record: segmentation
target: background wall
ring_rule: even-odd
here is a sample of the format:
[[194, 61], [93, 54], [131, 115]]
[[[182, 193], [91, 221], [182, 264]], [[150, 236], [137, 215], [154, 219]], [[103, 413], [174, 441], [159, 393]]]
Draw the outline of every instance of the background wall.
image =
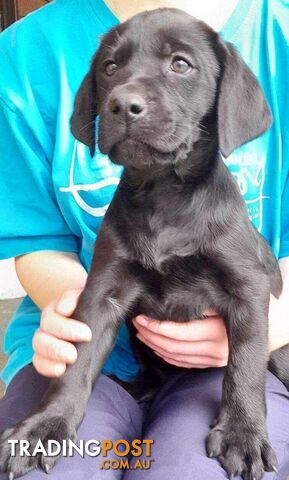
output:
[[25, 292], [19, 282], [15, 270], [14, 263], [14, 259], [7, 260], [0, 260], [0, 300], [5, 299], [21, 297], [25, 295]]
[[20, 18], [21, 18], [30, 12], [50, 2], [50, 0], [18, 0], [17, 2], [18, 14]]

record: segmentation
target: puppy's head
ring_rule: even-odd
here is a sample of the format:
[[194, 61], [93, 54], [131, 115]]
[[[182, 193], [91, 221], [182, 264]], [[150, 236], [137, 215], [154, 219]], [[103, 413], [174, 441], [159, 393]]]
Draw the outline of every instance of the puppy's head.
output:
[[98, 142], [100, 150], [116, 163], [141, 169], [152, 164], [163, 165], [169, 162], [177, 163], [186, 158], [198, 141], [203, 139], [208, 143], [215, 141], [225, 158], [237, 147], [261, 134], [268, 129], [271, 123], [271, 115], [258, 82], [232, 46], [224, 42], [215, 32], [202, 22], [177, 9], [160, 9], [140, 14], [114, 28], [104, 37], [98, 50], [92, 61], [90, 70], [84, 79], [77, 93], [71, 125], [74, 136], [89, 147], [92, 156], [95, 148], [95, 117], [99, 116]]

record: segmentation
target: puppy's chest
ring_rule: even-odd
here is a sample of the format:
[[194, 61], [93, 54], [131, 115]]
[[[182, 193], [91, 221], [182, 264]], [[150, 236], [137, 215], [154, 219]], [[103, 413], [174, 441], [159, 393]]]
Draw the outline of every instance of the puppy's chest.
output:
[[174, 247], [170, 239], [171, 229], [169, 227], [159, 230], [152, 229], [148, 223], [143, 231], [138, 231], [133, 234], [131, 238], [131, 242], [136, 260], [140, 263], [147, 269], [152, 269], [161, 271], [168, 256], [173, 254]]
[[136, 260], [145, 268], [151, 270], [156, 270], [160, 273], [167, 272], [171, 261], [177, 257], [182, 257], [196, 254], [199, 246], [196, 241], [192, 232], [184, 225], [164, 215], [162, 217], [157, 213], [150, 213], [143, 217], [141, 227], [131, 231], [130, 243]]
[[121, 211], [121, 224], [126, 226], [121, 232], [125, 245], [129, 247], [128, 256], [142, 265], [145, 269], [158, 271], [160, 273], [168, 273], [171, 264], [175, 262], [177, 257], [185, 257], [199, 254], [204, 244], [204, 240], [208, 235], [205, 223], [201, 220], [202, 216], [196, 207], [193, 194], [178, 189], [169, 178], [161, 182], [152, 182], [150, 187], [135, 195], [127, 195]]

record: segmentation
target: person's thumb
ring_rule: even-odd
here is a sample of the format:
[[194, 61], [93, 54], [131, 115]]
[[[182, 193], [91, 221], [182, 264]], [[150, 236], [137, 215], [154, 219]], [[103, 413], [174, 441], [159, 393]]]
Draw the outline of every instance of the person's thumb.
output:
[[83, 290], [83, 288], [75, 288], [64, 292], [60, 299], [57, 302], [55, 308], [56, 312], [64, 316], [71, 316], [77, 305], [78, 300], [80, 295]]

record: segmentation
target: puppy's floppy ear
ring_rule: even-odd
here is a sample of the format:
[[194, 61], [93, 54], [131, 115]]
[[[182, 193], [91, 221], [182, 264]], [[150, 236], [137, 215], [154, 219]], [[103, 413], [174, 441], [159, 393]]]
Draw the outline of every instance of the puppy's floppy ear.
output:
[[272, 123], [272, 116], [259, 83], [254, 75], [231, 44], [222, 42], [223, 46], [224, 60], [224, 68], [219, 89], [218, 108], [218, 123], [219, 143], [220, 149], [224, 157], [228, 157], [233, 150], [245, 143], [257, 137], [269, 129]]
[[93, 72], [93, 68], [92, 67], [83, 80], [76, 94], [74, 105], [74, 110], [70, 121], [71, 123], [71, 130], [75, 138], [89, 147], [91, 156], [93, 156], [95, 151], [95, 119], [97, 115], [96, 90], [96, 84]]

